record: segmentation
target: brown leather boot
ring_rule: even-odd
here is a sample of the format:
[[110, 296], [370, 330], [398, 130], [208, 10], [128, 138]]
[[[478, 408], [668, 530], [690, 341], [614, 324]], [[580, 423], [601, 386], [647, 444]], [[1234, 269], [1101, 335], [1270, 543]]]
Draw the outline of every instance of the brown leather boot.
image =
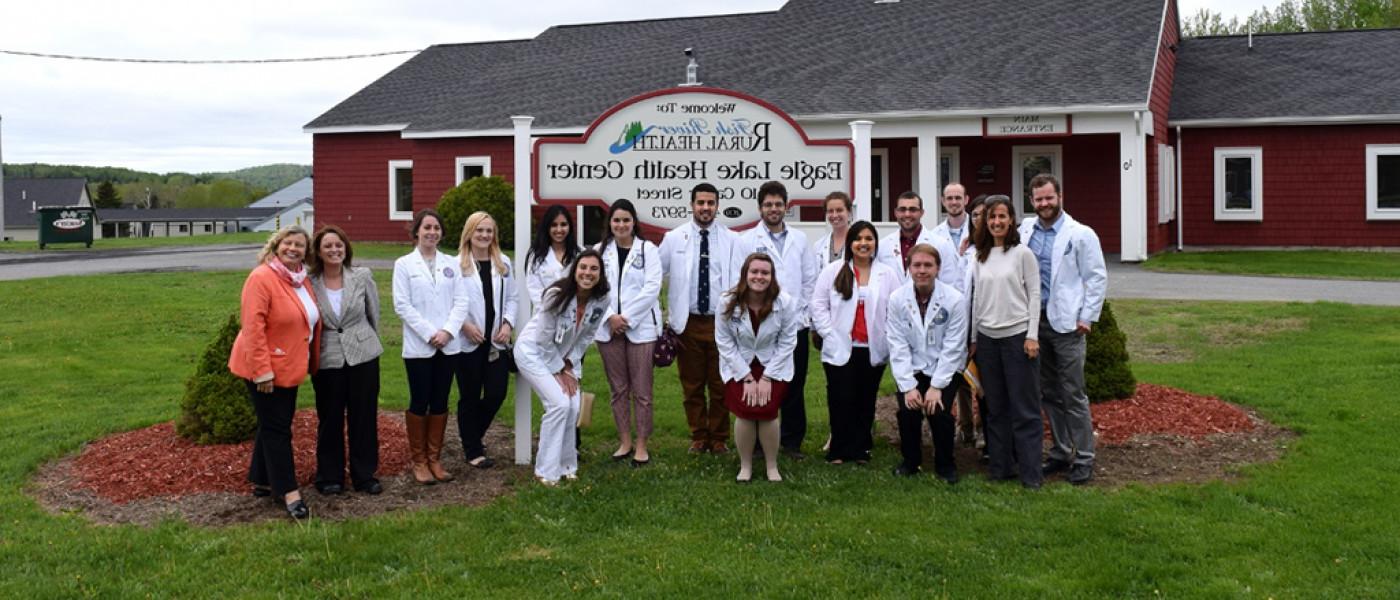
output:
[[444, 437], [449, 414], [427, 415], [427, 463], [432, 476], [439, 482], [446, 482], [451, 481], [455, 478], [441, 465], [441, 454], [444, 444]]
[[437, 480], [433, 477], [427, 461], [427, 417], [414, 414], [406, 411], [404, 415], [414, 479], [420, 484], [427, 485], [435, 484]]

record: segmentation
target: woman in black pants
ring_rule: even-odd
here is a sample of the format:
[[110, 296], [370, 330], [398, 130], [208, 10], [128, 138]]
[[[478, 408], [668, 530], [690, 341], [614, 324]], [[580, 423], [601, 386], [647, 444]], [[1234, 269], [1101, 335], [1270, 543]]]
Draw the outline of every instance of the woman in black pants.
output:
[[456, 364], [459, 399], [457, 421], [466, 462], [475, 468], [484, 469], [494, 466], [494, 462], [486, 453], [484, 437], [506, 397], [509, 369], [502, 357], [509, 358], [517, 303], [516, 285], [509, 258], [500, 251], [496, 223], [488, 213], [479, 211], [468, 216], [460, 236], [459, 255], [462, 279], [458, 294], [465, 296], [468, 308], [467, 316], [461, 327], [462, 349]]
[[1038, 388], [1039, 364], [1038, 326], [1040, 313], [1040, 278], [1036, 257], [1020, 240], [1010, 199], [999, 195], [988, 198], [975, 242], [977, 251], [972, 265], [973, 301], [972, 326], [976, 338], [970, 349], [978, 368], [987, 403], [987, 447], [990, 458], [990, 476], [994, 479], [1018, 478], [1026, 488], [1040, 489], [1042, 481], [1041, 463], [1043, 428]]
[[832, 437], [826, 460], [834, 465], [849, 462], [867, 464], [873, 445], [872, 430], [877, 395], [888, 357], [888, 344], [885, 333], [886, 309], [890, 295], [899, 285], [898, 275], [888, 266], [874, 259], [878, 254], [878, 238], [874, 225], [861, 220], [850, 227], [846, 238], [844, 259], [826, 266], [817, 279], [810, 305], [813, 327], [822, 338], [821, 357], [827, 380], [828, 406]]
[[384, 352], [379, 338], [380, 306], [378, 291], [370, 269], [352, 266], [353, 251], [348, 236], [338, 227], [331, 225], [320, 229], [313, 238], [310, 264], [311, 282], [323, 320], [323, 329], [318, 372], [312, 376], [318, 419], [316, 488], [323, 494], [343, 493], [346, 461], [346, 423], [348, 419], [350, 481], [357, 492], [380, 494], [383, 488], [374, 475], [378, 467], [377, 404], [380, 382], [378, 357]]

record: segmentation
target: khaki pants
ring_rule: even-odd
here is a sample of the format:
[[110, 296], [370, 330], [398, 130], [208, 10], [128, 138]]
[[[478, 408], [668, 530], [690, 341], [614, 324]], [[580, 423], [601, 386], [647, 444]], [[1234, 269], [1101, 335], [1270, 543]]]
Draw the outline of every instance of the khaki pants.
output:
[[714, 316], [691, 315], [680, 337], [681, 342], [677, 357], [677, 366], [683, 393], [683, 401], [692, 441], [712, 443], [725, 442], [729, 439], [730, 427], [729, 414], [723, 403], [724, 387], [719, 368], [719, 356], [714, 336]]

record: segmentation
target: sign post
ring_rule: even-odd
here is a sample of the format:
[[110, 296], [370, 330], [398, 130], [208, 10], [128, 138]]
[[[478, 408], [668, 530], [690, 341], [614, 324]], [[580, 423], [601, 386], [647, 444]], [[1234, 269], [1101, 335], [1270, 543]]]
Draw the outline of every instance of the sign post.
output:
[[[532, 233], [530, 225], [531, 213], [531, 168], [530, 153], [532, 116], [512, 116], [514, 136], [514, 231], [514, 263], [517, 299], [529, 299], [526, 281], [526, 261]], [[514, 436], [515, 440], [515, 462], [519, 465], [526, 465], [531, 463], [532, 419], [532, 391], [528, 384], [518, 378], [516, 383]], [[530, 317], [531, 303], [527, 301], [519, 301], [515, 319], [518, 328], [523, 328]]]
[[730, 227], [741, 227], [758, 221], [757, 187], [773, 179], [786, 185], [792, 205], [817, 204], [832, 190], [855, 194], [852, 144], [847, 140], [810, 140], [797, 123], [774, 105], [740, 93], [716, 88], [685, 87], [657, 91], [631, 98], [607, 111], [579, 138], [543, 138], [535, 142], [533, 170], [534, 197], [538, 203], [608, 205], [619, 199], [630, 199], [637, 207], [642, 224], [668, 230], [690, 221], [689, 192], [696, 185], [705, 181], [718, 187], [721, 210], [716, 219]]

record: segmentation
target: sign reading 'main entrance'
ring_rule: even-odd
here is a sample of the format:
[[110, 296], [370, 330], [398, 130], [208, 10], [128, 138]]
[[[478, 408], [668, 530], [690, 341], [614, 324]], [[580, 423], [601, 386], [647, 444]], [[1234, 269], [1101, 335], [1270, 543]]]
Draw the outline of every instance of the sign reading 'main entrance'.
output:
[[690, 220], [689, 190], [705, 181], [718, 187], [720, 199], [719, 220], [729, 226], [742, 225], [758, 220], [756, 189], [770, 179], [784, 183], [793, 203], [818, 203], [831, 191], [853, 192], [853, 148], [847, 140], [809, 140], [799, 125], [779, 109], [759, 99], [726, 90], [710, 88], [682, 88], [653, 92], [626, 100], [600, 116], [580, 138], [543, 138], [535, 141], [533, 190], [538, 203], [570, 203], [609, 204], [618, 199], [630, 199], [637, 207], [640, 220], [655, 227], [671, 228]]

